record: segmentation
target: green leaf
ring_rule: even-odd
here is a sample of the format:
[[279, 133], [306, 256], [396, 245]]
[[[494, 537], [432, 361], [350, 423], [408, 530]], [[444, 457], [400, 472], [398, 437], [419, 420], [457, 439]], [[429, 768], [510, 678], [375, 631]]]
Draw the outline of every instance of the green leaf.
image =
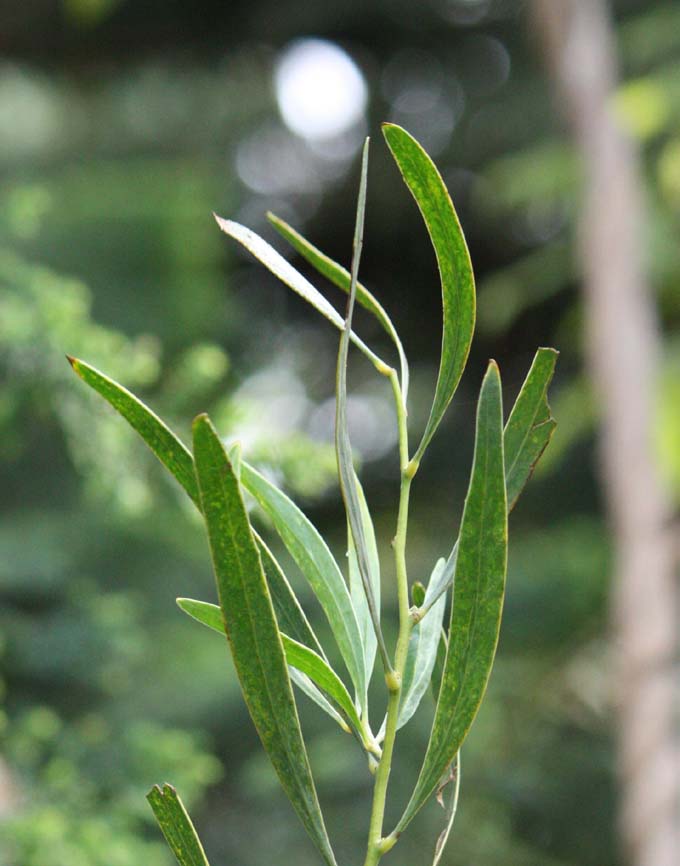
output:
[[[291, 677], [304, 693], [327, 712], [330, 706], [330, 714], [346, 732], [350, 730], [346, 722], [319, 692], [317, 686], [332, 697], [345, 713], [349, 721], [354, 725], [357, 732], [361, 733], [361, 725], [355, 708], [343, 683], [330, 667], [325, 659], [308, 647], [281, 632], [281, 637], [288, 666], [297, 670], [303, 677]], [[180, 609], [194, 619], [225, 637], [225, 628], [220, 607], [211, 603], [187, 598], [177, 598], [176, 602]]]
[[[359, 501], [357, 477], [354, 468], [347, 422], [347, 385], [346, 378], [349, 343], [356, 292], [357, 277], [362, 246], [366, 193], [369, 138], [366, 140], [363, 151], [361, 180], [358, 200], [353, 250], [351, 284], [346, 318], [339, 346], [336, 377], [336, 401], [335, 442], [340, 486], [347, 516], [356, 560], [371, 621], [385, 669], [390, 670], [391, 666], [380, 627], [379, 613], [373, 591], [374, 578], [371, 573], [370, 556], [364, 528], [364, 514]], [[362, 708], [366, 711], [367, 696], [365, 687], [363, 692], [358, 692]]]
[[[357, 559], [356, 550], [348, 521], [348, 566], [350, 595], [352, 600], [364, 647], [366, 678], [366, 686], [370, 682], [373, 672], [377, 647], [376, 634], [370, 613]], [[355, 477], [365, 541], [367, 546], [369, 575], [373, 596], [377, 610], [380, 611], [381, 597], [380, 566], [375, 531], [360, 481]]]
[[417, 141], [401, 127], [393, 124], [383, 124], [383, 134], [402, 175], [422, 214], [436, 254], [441, 283], [443, 307], [443, 325], [440, 367], [432, 408], [423, 437], [414, 457], [418, 462], [435, 432], [457, 387], [467, 360], [475, 324], [475, 284], [469, 253], [461, 227], [446, 187], [435, 165]]
[[254, 532], [257, 541], [279, 628], [295, 640], [307, 646], [325, 659], [325, 654], [281, 567], [263, 540]]
[[[505, 473], [508, 513], [512, 510], [551, 438], [556, 426], [547, 401], [547, 390], [553, 375], [558, 353], [555, 349], [539, 348], [504, 429]], [[438, 576], [429, 603], [430, 607], [452, 583], [456, 565], [458, 546], [457, 540], [443, 570]]]
[[[343, 291], [349, 294], [351, 285], [351, 273], [331, 259], [312, 244], [286, 222], [274, 214], [270, 212], [266, 214], [270, 223], [289, 244], [319, 273]], [[360, 305], [373, 314], [393, 342], [399, 355], [402, 398], [405, 405], [407, 399], [409, 383], [409, 371], [408, 362], [399, 336], [388, 314], [372, 293], [359, 282], [356, 283], [356, 300]]]
[[[365, 690], [365, 664], [361, 647], [361, 637], [346, 585], [330, 552], [314, 527], [289, 499], [245, 463], [244, 484], [270, 515], [288, 547], [315, 591], [320, 588], [319, 598], [332, 626], [356, 688]], [[197, 506], [201, 509], [192, 455], [175, 434], [144, 404], [122, 386], [80, 360], [69, 359], [73, 368], [83, 380], [102, 396], [128, 421], [185, 489]], [[311, 647], [323, 656], [323, 651], [303, 613], [283, 573], [263, 541], [258, 539], [277, 614], [295, 639]], [[285, 524], [288, 517], [292, 517], [293, 531], [288, 531]], [[304, 549], [309, 542], [309, 552]]]
[[[401, 728], [409, 721], [417, 709], [430, 683], [437, 654], [447, 597], [443, 593], [425, 617], [412, 628], [402, 682], [400, 707], [397, 727]], [[436, 564], [431, 576], [425, 596], [424, 604], [428, 604], [431, 587], [436, 586], [437, 575], [445, 567], [445, 561], [442, 557]]]
[[192, 618], [223, 636], [227, 636], [220, 606], [211, 603], [189, 598], [180, 597], [175, 600], [180, 609]]
[[81, 379], [98, 393], [128, 421], [159, 459], [179, 482], [194, 502], [200, 508], [198, 490], [191, 453], [175, 434], [143, 403], [124, 387], [81, 360], [67, 356], [72, 368]]
[[282, 492], [249, 465], [245, 460], [241, 462], [241, 483], [268, 515], [286, 547], [312, 588], [327, 617], [357, 693], [361, 695], [365, 690], [365, 664], [360, 631], [346, 584], [336, 562], [319, 533], [302, 511]]
[[463, 513], [455, 579], [455, 591], [449, 630], [449, 645], [429, 743], [415, 789], [396, 830], [401, 832], [436, 789], [442, 775], [455, 758], [478, 712], [492, 668], [499, 632], [505, 585], [507, 554], [507, 508], [504, 471], [501, 383], [497, 366], [491, 361], [483, 382], [478, 405], [476, 439], [472, 473]]
[[169, 846], [173, 852], [180, 866], [209, 866], [205, 853], [194, 827], [181, 800], [172, 786], [165, 784], [161, 787], [155, 786], [147, 793], [147, 798], [162, 832]]
[[314, 684], [310, 678], [296, 668], [289, 665], [288, 669], [291, 680], [302, 692], [337, 723], [345, 733], [352, 733], [351, 729], [346, 721], [323, 694]]
[[[304, 299], [341, 331], [344, 327], [344, 321], [337, 311], [318, 290], [268, 243], [251, 230], [231, 220], [226, 220], [215, 215], [218, 226], [226, 234], [236, 240], [280, 280]], [[355, 334], [350, 336], [354, 343], [371, 361], [379, 369], [383, 371], [390, 368]]]
[[534, 468], [548, 444], [556, 426], [556, 421], [552, 418], [547, 398], [547, 390], [554, 373], [558, 352], [550, 348], [540, 348], [537, 352], [506, 424], [504, 433], [505, 467], [508, 507], [511, 511], [530, 477]]
[[221, 441], [206, 415], [201, 415], [193, 423], [194, 454], [202, 508], [207, 528], [221, 609], [234, 663], [246, 703], [263, 745], [287, 794], [307, 831], [328, 864], [335, 866], [335, 860], [325, 828], [303, 740], [281, 640], [266, 580], [237, 479]]
[[313, 683], [335, 702], [345, 714], [357, 733], [361, 737], [362, 726], [354, 704], [343, 682], [324, 659], [307, 647], [282, 634], [282, 640], [288, 663], [309, 677]]

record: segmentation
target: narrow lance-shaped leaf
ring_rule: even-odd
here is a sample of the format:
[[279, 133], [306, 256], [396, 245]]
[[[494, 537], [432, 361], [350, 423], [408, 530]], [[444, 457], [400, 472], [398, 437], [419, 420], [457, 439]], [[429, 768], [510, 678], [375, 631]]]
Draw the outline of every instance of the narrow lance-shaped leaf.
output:
[[[270, 212], [266, 215], [270, 223], [289, 244], [319, 273], [343, 291], [349, 294], [351, 283], [351, 273], [318, 249], [281, 218]], [[386, 311], [375, 297], [361, 282], [357, 281], [356, 290], [356, 300], [360, 305], [373, 314], [395, 345], [399, 356], [402, 399], [405, 406], [407, 400], [409, 383], [409, 370], [408, 363], [402, 344], [395, 327]]]
[[235, 666], [245, 700], [264, 747], [287, 794], [307, 831], [327, 863], [335, 866], [335, 860], [325, 828], [303, 740], [280, 635], [256, 543], [252, 533], [237, 479], [220, 439], [205, 415], [196, 418], [193, 426], [194, 454], [202, 508], [207, 527], [220, 604]]
[[[74, 371], [92, 388], [111, 404], [140, 436], [184, 488], [196, 506], [201, 510], [193, 457], [187, 448], [153, 411], [121, 385], [81, 360], [69, 358]], [[261, 538], [256, 535], [275, 608], [277, 618], [295, 639], [309, 646], [323, 656], [323, 651], [279, 565]], [[240, 475], [241, 450], [235, 445], [231, 450], [230, 459], [237, 475]]]
[[153, 811], [162, 832], [169, 846], [173, 852], [180, 866], [210, 866], [207, 859], [197, 833], [181, 800], [172, 786], [165, 784], [161, 787], [155, 785], [147, 795], [147, 799]]
[[[319, 688], [335, 701], [359, 735], [361, 731], [361, 724], [355, 708], [345, 686], [324, 658], [306, 646], [281, 632], [281, 637], [287, 664], [296, 669], [308, 678]], [[180, 609], [199, 622], [221, 635], [225, 636], [225, 627], [220, 607], [207, 602], [186, 598], [177, 598], [177, 603]], [[309, 696], [316, 701], [316, 697]]]
[[441, 281], [443, 310], [443, 323], [440, 367], [432, 407], [427, 425], [414, 459], [419, 461], [436, 430], [457, 388], [468, 356], [475, 323], [475, 286], [470, 256], [460, 224], [447, 189], [434, 163], [416, 140], [402, 128], [393, 124], [383, 124], [383, 133], [400, 171], [422, 214], [435, 251]]
[[[510, 513], [531, 476], [535, 467], [548, 444], [556, 426], [547, 401], [547, 390], [553, 375], [558, 352], [550, 348], [539, 348], [511, 412], [504, 431], [505, 471], [508, 511]], [[427, 609], [452, 585], [456, 564], [458, 545], [456, 541], [443, 570], [438, 574], [437, 582]]]
[[401, 832], [436, 789], [442, 775], [455, 758], [474, 720], [482, 700], [493, 664], [498, 637], [504, 596], [507, 554], [507, 510], [504, 470], [501, 384], [497, 366], [491, 361], [483, 382], [478, 405], [475, 450], [472, 473], [463, 513], [455, 580], [455, 591], [449, 630], [449, 645], [429, 743], [415, 789], [395, 832]]
[[[350, 526], [348, 521], [348, 560], [349, 588], [363, 642], [365, 658], [366, 682], [368, 687], [373, 671], [377, 647], [377, 639], [359, 569], [355, 547]], [[355, 478], [364, 533], [368, 554], [369, 575], [376, 607], [379, 611], [381, 602], [380, 565], [374, 527], [360, 482]]]
[[[226, 234], [236, 240], [286, 285], [299, 295], [339, 329], [344, 327], [343, 319], [335, 309], [320, 292], [267, 242], [251, 230], [232, 220], [226, 220], [215, 215], [218, 226]], [[351, 338], [357, 347], [369, 358], [376, 368], [383, 372], [388, 371], [389, 367], [356, 335], [352, 334]]]
[[298, 507], [281, 491], [249, 465], [245, 460], [241, 462], [241, 483], [268, 515], [286, 547], [312, 588], [326, 615], [357, 693], [362, 695], [365, 690], [365, 663], [359, 628], [346, 584], [336, 562], [324, 541], [314, 526]]
[[281, 635], [288, 663], [308, 676], [327, 696], [331, 698], [344, 713], [361, 739], [361, 723], [351, 698], [343, 682], [326, 661], [307, 647], [293, 640], [285, 635]]
[[[437, 653], [446, 603], [446, 596], [442, 595], [427, 616], [412, 629], [402, 683], [402, 693], [398, 721], [398, 728], [403, 727], [411, 718], [417, 709], [430, 683]], [[436, 576], [445, 567], [445, 561], [442, 557], [436, 564], [431, 576], [425, 595], [424, 604], [428, 603], [432, 585], [436, 583]]]
[[[351, 284], [346, 319], [339, 346], [336, 379], [336, 401], [335, 442], [340, 485], [367, 604], [385, 670], [391, 670], [391, 665], [380, 627], [379, 613], [374, 595], [368, 548], [364, 530], [364, 516], [360, 505], [347, 422], [347, 383], [346, 378], [349, 343], [356, 292], [356, 285], [363, 240], [363, 230], [365, 209], [369, 139], [367, 138], [363, 150], [361, 179], [358, 200], [353, 250]], [[361, 705], [366, 710], [367, 696], [366, 689], [358, 694]]]
[[195, 476], [192, 455], [178, 437], [141, 401], [121, 385], [83, 361], [67, 356], [74, 371], [81, 379], [100, 395], [127, 420], [158, 458], [179, 482], [196, 505], [200, 508], [199, 494]]
[[508, 419], [504, 432], [505, 468], [508, 507], [511, 511], [547, 445], [557, 425], [552, 417], [547, 399], [547, 390], [554, 373], [558, 352], [550, 348], [539, 348]]

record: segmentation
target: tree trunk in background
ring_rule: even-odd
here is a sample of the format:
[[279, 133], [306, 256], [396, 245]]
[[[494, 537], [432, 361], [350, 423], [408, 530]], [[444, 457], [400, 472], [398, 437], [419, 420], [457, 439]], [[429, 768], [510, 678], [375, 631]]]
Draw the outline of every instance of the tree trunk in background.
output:
[[585, 316], [587, 360], [601, 412], [600, 458], [606, 503], [614, 537], [615, 569], [611, 605], [617, 666], [618, 762], [620, 777], [620, 832], [625, 855], [631, 866], [678, 866], [680, 862], [680, 747], [676, 720], [679, 674], [675, 663], [680, 612], [671, 529], [671, 510], [655, 466], [651, 440], [658, 354], [661, 348], [652, 293], [643, 273], [643, 198], [641, 174], [635, 149], [617, 125], [610, 106], [616, 80], [614, 34], [604, 0], [532, 0], [534, 19], [561, 104], [570, 123], [583, 166], [584, 184], [580, 229], [580, 250]]

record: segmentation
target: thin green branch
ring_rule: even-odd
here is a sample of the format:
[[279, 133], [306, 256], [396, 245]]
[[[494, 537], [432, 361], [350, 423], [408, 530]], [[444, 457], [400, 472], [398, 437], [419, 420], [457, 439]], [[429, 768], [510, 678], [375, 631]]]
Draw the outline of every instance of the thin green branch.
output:
[[385, 733], [382, 756], [376, 772], [367, 850], [364, 866], [375, 866], [381, 858], [396, 842], [396, 836], [386, 839], [382, 836], [387, 793], [398, 720], [402, 682], [412, 624], [409, 607], [408, 583], [406, 563], [406, 545], [410, 488], [417, 466], [408, 460], [408, 444], [407, 418], [397, 375], [393, 369], [390, 379], [394, 393], [398, 425], [401, 480], [397, 529], [393, 543], [395, 556], [399, 617], [399, 630], [395, 655], [394, 671], [385, 674], [389, 693]]

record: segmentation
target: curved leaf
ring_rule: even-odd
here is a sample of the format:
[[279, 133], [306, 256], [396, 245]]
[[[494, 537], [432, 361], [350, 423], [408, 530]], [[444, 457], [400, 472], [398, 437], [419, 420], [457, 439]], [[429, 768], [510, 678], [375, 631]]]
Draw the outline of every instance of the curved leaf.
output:
[[365, 663], [359, 628], [347, 587], [335, 560], [319, 533], [302, 511], [281, 491], [249, 465], [245, 460], [241, 462], [241, 482], [246, 490], [252, 495], [271, 519], [277, 532], [302, 573], [310, 584], [327, 617], [357, 693], [361, 695], [365, 692]]
[[443, 307], [443, 324], [440, 368], [432, 407], [423, 437], [414, 457], [415, 462], [419, 461], [441, 420], [455, 392], [467, 360], [475, 324], [475, 285], [470, 256], [460, 224], [446, 187], [434, 163], [416, 140], [402, 128], [393, 124], [383, 124], [383, 134], [402, 175], [422, 214], [436, 254], [441, 283]]
[[[349, 271], [331, 259], [312, 244], [286, 222], [269, 211], [267, 217], [270, 223], [287, 242], [320, 274], [343, 291], [349, 294], [351, 285], [351, 276]], [[356, 299], [359, 304], [374, 315], [377, 320], [394, 344], [398, 353], [400, 365], [400, 377], [403, 402], [406, 403], [409, 384], [409, 371], [408, 362], [399, 336], [388, 314], [376, 298], [360, 281], [356, 283]]]
[[449, 645], [429, 743], [415, 789], [395, 832], [401, 832], [435, 790], [443, 774], [453, 761], [473, 722], [483, 698], [493, 663], [498, 637], [504, 596], [507, 554], [507, 510], [504, 469], [501, 384], [497, 366], [491, 361], [483, 382], [478, 405], [476, 439], [472, 473], [463, 513], [456, 569], [454, 599], [449, 630]]
[[207, 416], [201, 415], [193, 422], [194, 455], [202, 509], [207, 528], [221, 609], [234, 663], [249, 711], [264, 747], [287, 794], [307, 831], [328, 864], [335, 866], [335, 860], [325, 828], [303, 740], [281, 640], [267, 584], [236, 476], [221, 442]]
[[161, 787], [155, 785], [146, 796], [162, 832], [180, 866], [210, 866], [195, 829], [181, 800], [171, 785], [165, 784]]
[[[237, 241], [286, 285], [303, 298], [341, 331], [344, 327], [344, 321], [337, 311], [317, 289], [269, 244], [253, 231], [232, 220], [226, 220], [214, 215], [218, 225], [223, 232]], [[390, 368], [353, 332], [351, 338], [355, 344], [372, 362], [377, 367], [384, 370]]]

